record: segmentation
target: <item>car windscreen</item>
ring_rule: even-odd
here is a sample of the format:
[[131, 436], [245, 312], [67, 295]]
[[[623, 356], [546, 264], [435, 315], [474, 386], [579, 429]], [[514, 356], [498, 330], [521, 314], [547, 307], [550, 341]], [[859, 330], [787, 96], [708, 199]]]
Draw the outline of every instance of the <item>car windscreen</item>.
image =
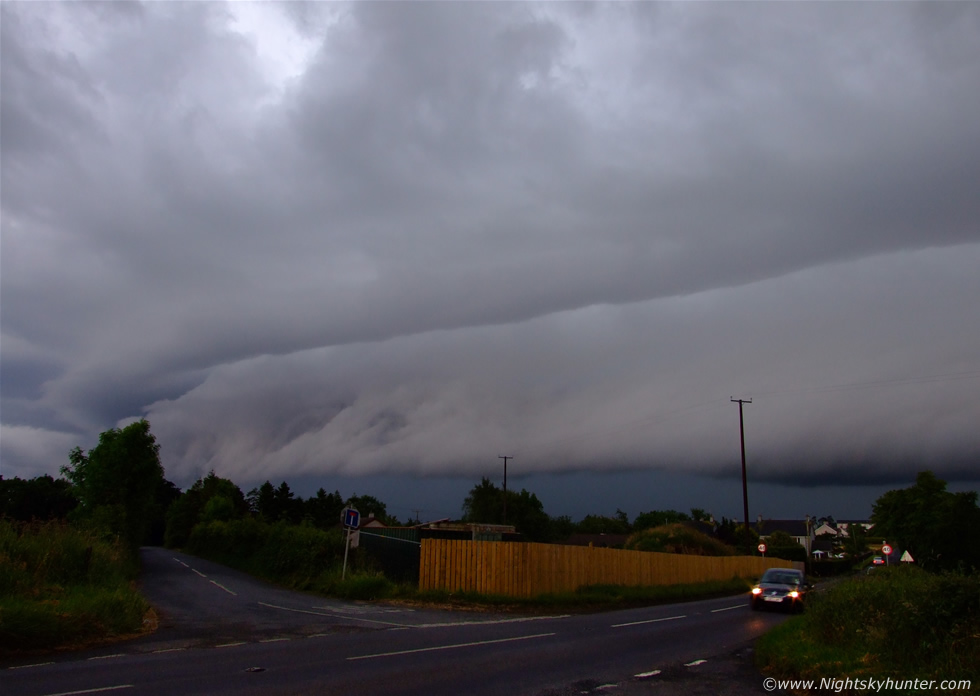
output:
[[796, 574], [783, 572], [774, 572], [768, 571], [763, 575], [762, 582], [783, 584], [788, 585], [800, 585], [800, 576]]

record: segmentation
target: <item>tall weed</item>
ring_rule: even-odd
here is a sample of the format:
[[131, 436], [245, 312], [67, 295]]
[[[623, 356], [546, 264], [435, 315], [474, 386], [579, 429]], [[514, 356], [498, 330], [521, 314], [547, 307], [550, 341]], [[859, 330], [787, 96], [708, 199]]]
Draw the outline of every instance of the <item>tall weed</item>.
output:
[[94, 535], [61, 523], [25, 524], [0, 520], [0, 651], [49, 648], [100, 640], [140, 630], [148, 605], [130, 584], [138, 569], [135, 560], [120, 544], [110, 544]]

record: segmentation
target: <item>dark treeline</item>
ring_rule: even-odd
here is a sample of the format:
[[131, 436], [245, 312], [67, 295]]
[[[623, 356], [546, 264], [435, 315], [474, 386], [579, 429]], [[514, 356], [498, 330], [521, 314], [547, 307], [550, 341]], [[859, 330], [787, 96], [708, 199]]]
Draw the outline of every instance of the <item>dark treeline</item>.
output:
[[[369, 495], [344, 496], [322, 487], [308, 499], [296, 495], [285, 480], [277, 486], [269, 481], [245, 493], [234, 482], [210, 472], [184, 491], [165, 478], [157, 442], [146, 419], [101, 433], [97, 446], [85, 453], [78, 447], [72, 450], [58, 480], [46, 475], [28, 480], [0, 478], [0, 517], [19, 521], [63, 519], [115, 536], [133, 549], [144, 544], [184, 547], [198, 525], [247, 519], [270, 525], [298, 525], [326, 531], [339, 528], [344, 507], [358, 508], [363, 520], [373, 516], [388, 526], [400, 525], [381, 500]], [[715, 521], [706, 511], [695, 507], [686, 513], [670, 509], [641, 512], [631, 521], [621, 509], [610, 515], [589, 514], [575, 523], [569, 516], [549, 516], [537, 495], [526, 490], [506, 492], [484, 477], [462, 501], [460, 522], [510, 524], [528, 541], [561, 542], [577, 534], [623, 536], [681, 523], [727, 545], [752, 550], [759, 537], [732, 520]], [[930, 472], [922, 472], [913, 487], [887, 492], [874, 505], [875, 534], [911, 552], [921, 566], [938, 570], [980, 568], [980, 514], [976, 492], [952, 493]], [[768, 538], [769, 554], [798, 561], [803, 549], [790, 537], [776, 533]]]

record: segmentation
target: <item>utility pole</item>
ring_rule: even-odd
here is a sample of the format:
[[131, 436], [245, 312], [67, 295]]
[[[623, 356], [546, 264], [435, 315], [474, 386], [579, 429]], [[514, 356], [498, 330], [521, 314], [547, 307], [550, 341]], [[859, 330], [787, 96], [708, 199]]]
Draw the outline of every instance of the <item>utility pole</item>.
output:
[[504, 460], [503, 496], [503, 524], [506, 524], [507, 510], [507, 460], [515, 458], [512, 456], [499, 456], [497, 457]]
[[747, 495], [746, 463], [744, 437], [743, 404], [746, 403], [751, 404], [753, 400], [736, 399], [732, 396], [731, 401], [739, 404], [739, 415], [740, 429], [741, 451], [742, 479], [743, 499], [743, 507], [746, 530], [748, 531], [749, 527], [749, 519]]

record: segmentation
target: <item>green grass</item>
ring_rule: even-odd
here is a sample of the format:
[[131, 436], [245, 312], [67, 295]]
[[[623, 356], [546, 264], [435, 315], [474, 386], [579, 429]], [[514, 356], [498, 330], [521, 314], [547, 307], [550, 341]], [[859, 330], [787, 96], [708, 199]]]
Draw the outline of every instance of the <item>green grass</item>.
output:
[[97, 643], [140, 631], [149, 606], [132, 586], [138, 567], [136, 560], [120, 544], [111, 544], [88, 533], [57, 522], [29, 525], [0, 520], [0, 652], [47, 649]]
[[914, 567], [895, 567], [876, 570], [873, 575], [853, 578], [810, 596], [807, 612], [782, 624], [758, 640], [756, 651], [759, 666], [772, 674], [792, 678], [814, 679], [852, 677], [865, 677], [905, 679], [970, 679], [977, 683], [980, 675], [980, 576], [933, 575]]

